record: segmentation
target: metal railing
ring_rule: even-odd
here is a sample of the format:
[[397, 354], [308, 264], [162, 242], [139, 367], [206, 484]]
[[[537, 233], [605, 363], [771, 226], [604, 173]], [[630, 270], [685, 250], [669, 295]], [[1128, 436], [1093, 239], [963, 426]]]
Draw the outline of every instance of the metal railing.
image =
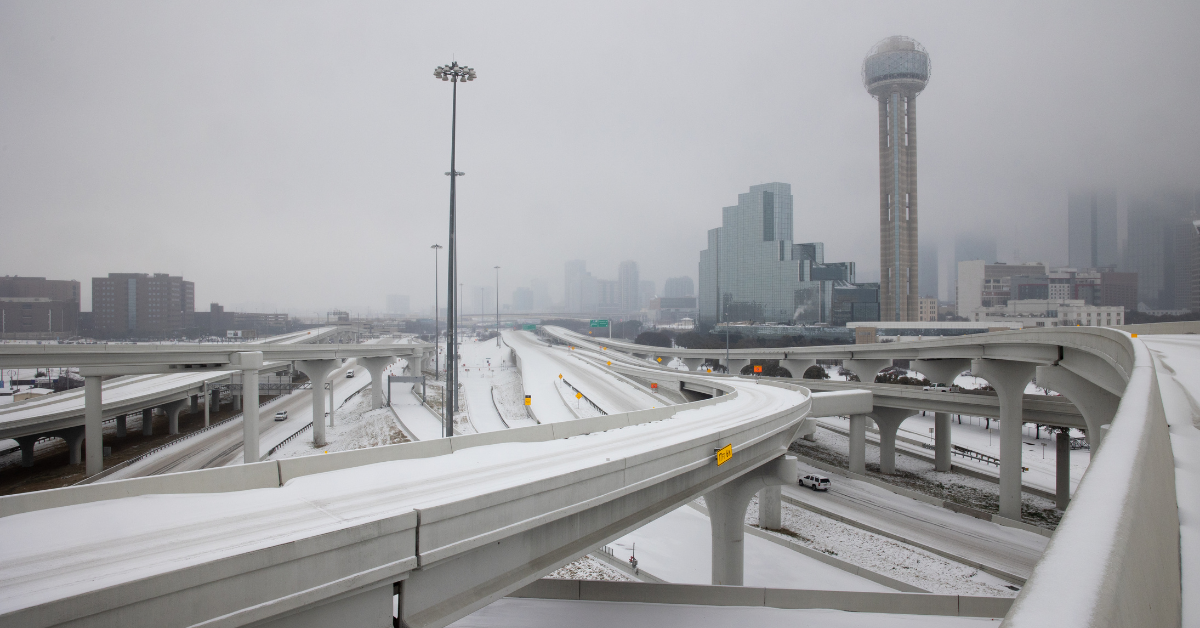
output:
[[262, 458], [263, 459], [271, 456], [286, 444], [294, 439], [304, 432], [312, 428], [313, 426], [313, 421], [310, 421], [309, 423], [270, 449]]
[[563, 377], [562, 382], [572, 390], [576, 392], [582, 399], [588, 403], [598, 412], [602, 415], [607, 415], [607, 413], [583, 393], [574, 386], [567, 380]]

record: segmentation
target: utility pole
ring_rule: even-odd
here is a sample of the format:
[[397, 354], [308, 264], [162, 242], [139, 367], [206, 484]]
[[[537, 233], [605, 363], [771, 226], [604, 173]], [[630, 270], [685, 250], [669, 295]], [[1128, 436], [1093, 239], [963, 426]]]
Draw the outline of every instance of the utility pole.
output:
[[498, 265], [494, 267], [496, 271], [496, 342], [498, 349], [501, 345], [500, 338], [500, 322], [499, 299], [499, 285], [498, 272], [500, 268]]
[[456, 170], [455, 161], [457, 83], [476, 79], [475, 70], [453, 62], [449, 65], [436, 67], [433, 75], [440, 80], [452, 82], [452, 121], [451, 170], [445, 174], [450, 177], [450, 202], [448, 252], [448, 283], [450, 295], [448, 301], [448, 330], [447, 351], [448, 357], [447, 388], [451, 395], [450, 402], [443, 425], [445, 438], [453, 436], [453, 419], [456, 407], [457, 373], [457, 349], [455, 341], [457, 330], [457, 322], [455, 318], [457, 311], [454, 295], [454, 286], [457, 281], [456, 232], [456, 179], [464, 174]]
[[439, 304], [438, 271], [438, 250], [444, 247], [438, 244], [435, 244], [430, 247], [434, 250], [435, 264], [435, 306], [434, 310], [435, 330], [434, 340], [435, 350], [435, 382], [438, 378], [439, 366], [439, 356], [436, 347], [440, 333], [439, 327], [438, 308]]

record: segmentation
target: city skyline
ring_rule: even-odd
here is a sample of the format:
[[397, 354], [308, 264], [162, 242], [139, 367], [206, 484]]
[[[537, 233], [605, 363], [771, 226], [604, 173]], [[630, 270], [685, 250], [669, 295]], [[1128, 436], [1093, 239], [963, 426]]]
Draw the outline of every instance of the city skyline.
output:
[[[1186, 25], [1196, 22], [1195, 4], [1144, 8], [1104, 5], [1082, 15], [1066, 4], [1044, 4], [1037, 20], [1023, 20], [1021, 6], [981, 5], [949, 13], [932, 4], [823, 7], [787, 4], [699, 9], [683, 19], [664, 7], [621, 5], [552, 8], [529, 15], [488, 7], [469, 12], [451, 33], [424, 33], [432, 8], [296, 4], [286, 26], [269, 6], [243, 11], [232, 28], [223, 5], [150, 7], [116, 2], [60, 14], [42, 4], [16, 2], [0, 7], [0, 38], [13, 53], [0, 76], [9, 87], [0, 98], [0, 203], [13, 238], [0, 258], [6, 274], [78, 279], [147, 267], [197, 280], [197, 302], [254, 303], [298, 313], [332, 307], [384, 309], [381, 293], [409, 294], [415, 310], [432, 304], [433, 260], [404, 252], [443, 241], [446, 94], [427, 74], [451, 52], [472, 60], [484, 76], [461, 96], [461, 279], [486, 286], [496, 264], [513, 287], [536, 277], [555, 282], [561, 261], [582, 257], [604, 272], [625, 259], [638, 259], [644, 276], [658, 280], [694, 272], [695, 256], [724, 199], [761, 181], [791, 181], [804, 222], [823, 235], [830, 258], [856, 260], [861, 281], [878, 278], [877, 232], [867, 224], [878, 201], [877, 131], [867, 120], [878, 105], [863, 95], [859, 72], [863, 51], [887, 35], [906, 32], [937, 53], [936, 95], [922, 103], [921, 199], [923, 242], [944, 242], [1001, 214], [1009, 218], [993, 229], [1001, 256], [1066, 264], [1067, 191], [1106, 184], [1125, 194], [1192, 185], [1200, 168], [1199, 122], [1188, 108], [1199, 86], [1178, 79], [1200, 52]], [[274, 261], [293, 247], [316, 249], [352, 244], [355, 254], [335, 263], [288, 272]], [[545, 86], [537, 62], [546, 48], [556, 50], [552, 64], [578, 67], [590, 80]], [[629, 62], [668, 52], [676, 60], [668, 78]], [[1095, 92], [1113, 71], [1126, 78], [1126, 89]], [[41, 241], [53, 231], [62, 249], [47, 257]], [[219, 251], [198, 234], [220, 230]], [[995, 98], [997, 81], [1007, 86], [1006, 99]], [[389, 226], [359, 230], [356, 220]], [[621, 55], [593, 55], [616, 44]], [[341, 277], [346, 266], [369, 270]], [[375, 269], [388, 269], [383, 290]]]

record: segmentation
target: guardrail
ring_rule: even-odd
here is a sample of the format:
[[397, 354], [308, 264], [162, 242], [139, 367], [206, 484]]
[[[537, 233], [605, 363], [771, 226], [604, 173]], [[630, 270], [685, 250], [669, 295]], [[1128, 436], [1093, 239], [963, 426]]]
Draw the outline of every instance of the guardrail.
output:
[[563, 377], [562, 382], [579, 395], [581, 399], [588, 402], [594, 409], [602, 415], [607, 415], [608, 413], [601, 408], [583, 393], [574, 386], [567, 380]]
[[286, 444], [294, 439], [304, 432], [312, 428], [313, 426], [313, 421], [310, 421], [309, 423], [270, 449], [260, 460], [264, 459], [272, 455], [280, 449]]

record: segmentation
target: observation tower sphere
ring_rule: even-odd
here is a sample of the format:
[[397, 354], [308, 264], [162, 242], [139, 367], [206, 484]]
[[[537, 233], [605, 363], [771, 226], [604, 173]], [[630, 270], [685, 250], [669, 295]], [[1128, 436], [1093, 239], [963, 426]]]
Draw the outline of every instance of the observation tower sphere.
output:
[[877, 97], [896, 88], [914, 95], [921, 92], [927, 84], [930, 76], [931, 67], [928, 53], [916, 40], [902, 36], [891, 36], [877, 43], [869, 52], [863, 63], [862, 72], [863, 83], [868, 92]]
[[862, 65], [862, 78], [865, 88], [878, 102], [880, 174], [880, 321], [914, 322], [919, 319], [919, 268], [917, 168], [916, 97], [927, 85], [930, 74], [930, 56], [919, 43], [909, 37], [893, 36], [880, 41], [869, 52]]

